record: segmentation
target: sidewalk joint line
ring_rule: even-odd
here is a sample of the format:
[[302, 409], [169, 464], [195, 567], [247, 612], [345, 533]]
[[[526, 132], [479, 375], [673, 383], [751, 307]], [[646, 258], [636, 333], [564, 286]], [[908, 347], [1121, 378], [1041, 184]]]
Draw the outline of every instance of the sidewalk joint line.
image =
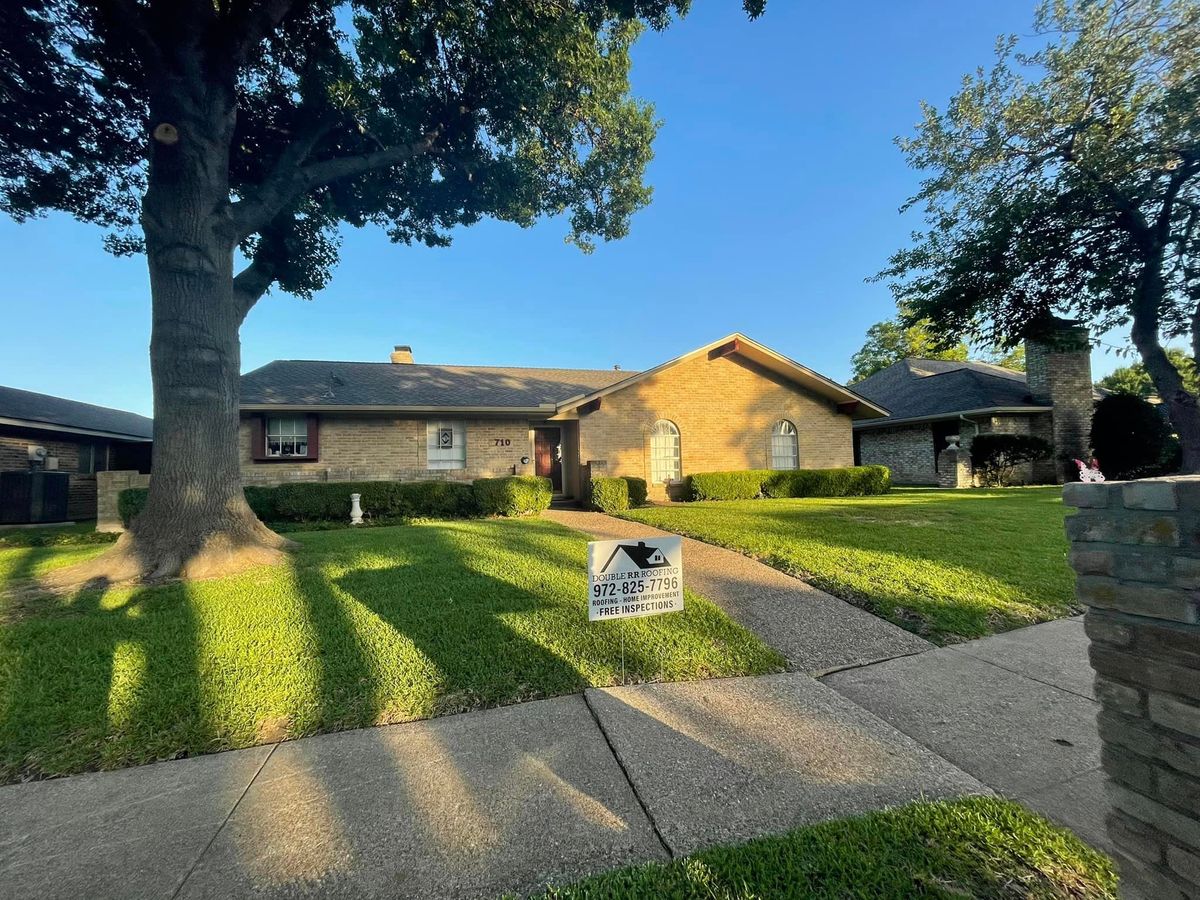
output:
[[585, 688], [583, 698], [586, 706], [620, 770], [625, 778], [634, 796], [651, 826], [653, 832], [662, 846], [670, 860], [675, 860], [677, 856], [661, 832], [657, 823], [647, 803], [641, 795], [628, 770], [612, 742], [597, 712], [588, 698], [588, 692]]
[[230, 809], [205, 846], [197, 856], [171, 895], [171, 900], [176, 900], [190, 878], [219, 835], [224, 829], [234, 813], [273, 755], [280, 744], [276, 742], [271, 748]]
[[977, 656], [966, 651], [957, 649], [953, 644], [943, 649], [948, 649], [981, 662], [988, 664], [1000, 669], [1054, 689], [1089, 701], [1098, 705], [1099, 701], [1090, 696], [1036, 677], [1027, 673], [1002, 665], [992, 660]]

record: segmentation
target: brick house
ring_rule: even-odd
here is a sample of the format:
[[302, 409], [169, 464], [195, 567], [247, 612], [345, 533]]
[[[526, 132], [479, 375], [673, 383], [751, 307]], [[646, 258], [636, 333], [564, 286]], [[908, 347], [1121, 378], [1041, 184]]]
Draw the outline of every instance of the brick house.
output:
[[984, 363], [906, 358], [853, 385], [854, 391], [891, 411], [888, 419], [854, 422], [855, 459], [862, 464], [881, 464], [890, 467], [895, 484], [924, 485], [939, 484], [939, 454], [946, 449], [949, 437], [958, 435], [966, 451], [976, 435], [986, 433], [1026, 434], [1043, 438], [1054, 447], [1054, 458], [1018, 468], [1017, 480], [1027, 483], [1062, 483], [1067, 473], [1074, 473], [1072, 458], [1087, 458], [1091, 417], [1097, 396], [1091, 379], [1090, 354], [1086, 329], [1059, 319], [1044, 339], [1026, 341], [1026, 373], [1016, 372]]
[[690, 472], [760, 468], [823, 468], [852, 464], [852, 422], [885, 416], [887, 411], [852, 391], [742, 335], [734, 334], [646, 371], [483, 367], [416, 364], [409, 347], [396, 347], [388, 363], [279, 360], [248, 373], [242, 379], [240, 446], [243, 477], [246, 484], [274, 484], [292, 480], [463, 479], [514, 474], [538, 474], [551, 478], [558, 494], [578, 498], [590, 473], [645, 477], [653, 497], [663, 498]]
[[[137, 414], [13, 388], [0, 387], [0, 472], [27, 472], [36, 467], [68, 474], [67, 518], [74, 520], [96, 519], [97, 511], [96, 473], [112, 469], [150, 472], [153, 420]], [[2, 518], [7, 523], [23, 521], [14, 509], [6, 508]]]

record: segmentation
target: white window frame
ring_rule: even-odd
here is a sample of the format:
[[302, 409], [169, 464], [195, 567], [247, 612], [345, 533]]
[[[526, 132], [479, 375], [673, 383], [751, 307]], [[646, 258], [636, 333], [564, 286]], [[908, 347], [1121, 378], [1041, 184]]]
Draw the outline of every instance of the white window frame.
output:
[[656, 484], [667, 484], [679, 481], [682, 477], [681, 437], [678, 426], [670, 420], [660, 419], [655, 422], [651, 430], [650, 443], [650, 465], [651, 483]]
[[[467, 464], [467, 433], [466, 422], [459, 420], [427, 421], [427, 470], [458, 470], [465, 469]], [[449, 435], [449, 446], [444, 445], [442, 439], [443, 432]]]
[[775, 470], [794, 470], [799, 468], [799, 456], [798, 431], [794, 423], [786, 419], [779, 419], [772, 427], [770, 442], [770, 469]]
[[[265, 453], [268, 458], [307, 458], [310, 454], [310, 441], [308, 416], [285, 416], [283, 417], [267, 417], [264, 429]], [[273, 452], [272, 447], [273, 439], [278, 445], [278, 449]], [[290, 452], [284, 451], [289, 444], [291, 448]]]

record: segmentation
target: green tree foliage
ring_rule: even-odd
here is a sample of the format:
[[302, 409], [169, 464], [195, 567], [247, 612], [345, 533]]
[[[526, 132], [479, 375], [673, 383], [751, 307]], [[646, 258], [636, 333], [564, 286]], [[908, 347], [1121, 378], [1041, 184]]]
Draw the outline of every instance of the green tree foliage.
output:
[[1158, 409], [1144, 399], [1133, 394], [1119, 393], [1105, 398], [1097, 403], [1092, 421], [1091, 443], [1096, 460], [1107, 478], [1120, 480], [1158, 475], [1171, 470], [1177, 463], [1178, 444]]
[[[337, 262], [341, 224], [381, 226], [395, 242], [447, 246], [455, 229], [490, 217], [527, 226], [544, 216], [562, 216], [579, 248], [627, 234], [631, 216], [651, 199], [644, 177], [657, 124], [652, 107], [631, 94], [630, 49], [644, 28], [662, 28], [687, 11], [690, 0], [135, 0], [11, 0], [0, 5], [0, 210], [21, 221], [55, 209], [106, 229], [108, 247], [116, 253], [147, 253], [153, 310], [151, 369], [155, 395], [155, 472], [145, 508], [109, 558], [84, 577], [203, 574], [268, 560], [283, 544], [254, 518], [242, 495], [238, 456], [239, 327], [250, 309], [271, 286], [306, 299], [325, 286]], [[761, 14], [764, 0], [744, 0], [749, 16]]]
[[[1098, 386], [1113, 393], [1131, 394], [1144, 398], [1157, 395], [1151, 378], [1144, 365], [1138, 361], [1128, 366], [1120, 367], [1097, 382]], [[1167, 348], [1166, 353], [1171, 362], [1179, 371], [1183, 380], [1186, 390], [1195, 395], [1200, 395], [1200, 384], [1194, 358], [1179, 348]]]
[[879, 277], [888, 279], [909, 323], [928, 320], [939, 334], [966, 336], [973, 343], [1012, 345], [1018, 338], [1037, 332], [1055, 315], [1081, 320], [1098, 332], [1125, 326], [1181, 437], [1186, 471], [1200, 471], [1200, 413], [1195, 396], [1163, 348], [1163, 340], [1178, 337], [1200, 342], [1194, 323], [1200, 287], [1200, 8], [1193, 0], [1058, 0], [1042, 5], [1027, 49], [1015, 37], [999, 40], [996, 66], [969, 76], [943, 111], [927, 105], [915, 136], [900, 143], [911, 165], [927, 174], [908, 206], [923, 209], [928, 227], [909, 248], [896, 253]]
[[967, 360], [969, 355], [966, 343], [958, 342], [946, 347], [930, 330], [928, 321], [917, 321], [905, 325], [897, 318], [876, 323], [868, 329], [865, 342], [861, 349], [852, 356], [852, 382], [857, 382], [904, 358], [926, 358], [952, 360]]
[[1006, 350], [1002, 348], [995, 348], [983, 357], [984, 362], [1014, 371], [1021, 372], [1026, 371], [1026, 355], [1023, 343], [1010, 350]]

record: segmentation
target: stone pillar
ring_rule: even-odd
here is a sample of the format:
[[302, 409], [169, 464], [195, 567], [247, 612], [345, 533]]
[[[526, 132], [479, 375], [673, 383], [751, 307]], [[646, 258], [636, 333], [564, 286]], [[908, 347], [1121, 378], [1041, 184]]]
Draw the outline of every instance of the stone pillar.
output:
[[119, 496], [122, 491], [131, 488], [145, 488], [149, 486], [151, 476], [131, 470], [116, 470], [96, 473], [97, 507], [97, 517], [96, 530], [102, 532], [121, 532], [125, 530], [119, 512]]
[[1077, 597], [1087, 608], [1085, 623], [1101, 709], [1098, 719], [1104, 767], [1110, 779], [1109, 835], [1117, 848], [1124, 896], [1149, 900], [1177, 900], [1200, 897], [1200, 475], [1102, 484], [1070, 483], [1064, 489], [1064, 503], [1079, 510], [1066, 520], [1071, 564], [1077, 574]]
[[973, 471], [971, 466], [969, 450], [959, 447], [959, 436], [951, 436], [947, 447], [940, 451], [938, 458], [938, 485], [942, 488], [967, 488], [973, 486]]

